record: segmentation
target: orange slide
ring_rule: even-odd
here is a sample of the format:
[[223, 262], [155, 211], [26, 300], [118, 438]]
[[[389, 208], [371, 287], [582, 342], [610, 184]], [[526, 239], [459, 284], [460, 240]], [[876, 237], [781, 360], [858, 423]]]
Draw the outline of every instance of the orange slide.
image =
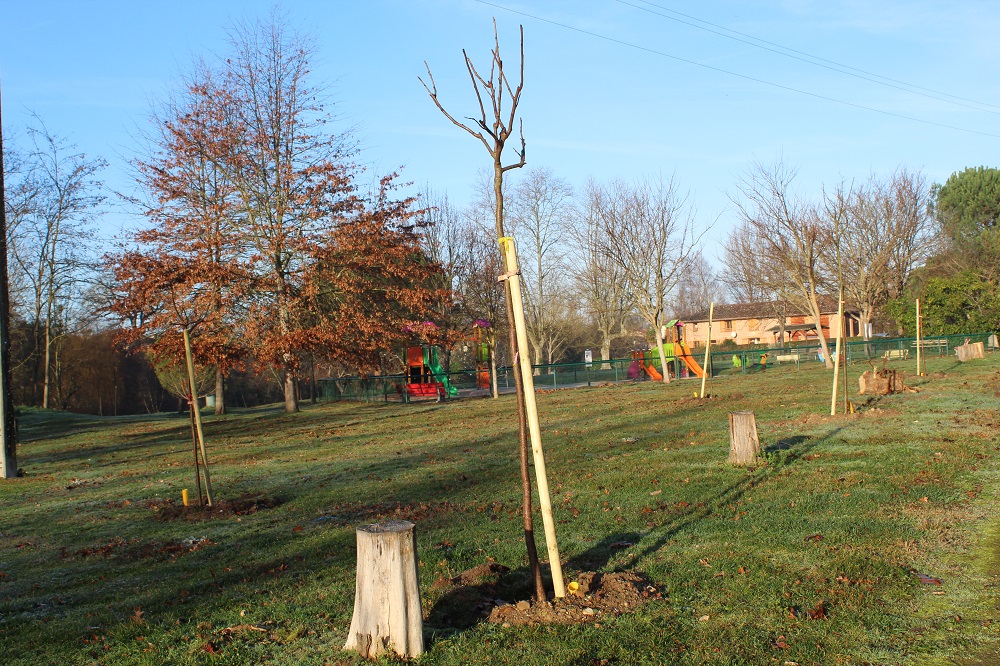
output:
[[678, 357], [683, 361], [688, 368], [696, 377], [700, 378], [704, 376], [704, 371], [695, 359], [690, 350], [682, 343], [676, 343], [676, 346], [679, 351]]
[[659, 371], [655, 368], [651, 361], [648, 365], [643, 362], [643, 368], [653, 381], [662, 381], [663, 377]]

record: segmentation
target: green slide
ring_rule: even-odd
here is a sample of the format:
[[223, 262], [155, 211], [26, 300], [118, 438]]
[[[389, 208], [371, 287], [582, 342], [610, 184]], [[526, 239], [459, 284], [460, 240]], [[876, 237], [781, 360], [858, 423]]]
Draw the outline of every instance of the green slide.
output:
[[458, 394], [458, 389], [450, 382], [446, 373], [439, 363], [436, 347], [424, 347], [424, 363], [430, 369], [431, 373], [435, 380], [443, 384], [449, 396], [453, 397]]

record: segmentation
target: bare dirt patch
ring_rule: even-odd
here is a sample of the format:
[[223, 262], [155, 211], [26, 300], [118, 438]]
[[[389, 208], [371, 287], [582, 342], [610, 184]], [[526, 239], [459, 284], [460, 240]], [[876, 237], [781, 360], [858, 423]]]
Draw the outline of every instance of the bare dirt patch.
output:
[[583, 572], [568, 586], [567, 597], [546, 601], [528, 601], [530, 586], [522, 571], [511, 573], [506, 567], [491, 562], [476, 567], [451, 578], [439, 578], [431, 588], [444, 593], [429, 613], [428, 622], [431, 626], [469, 627], [482, 621], [510, 626], [556, 624], [577, 624], [596, 622], [637, 610], [641, 605], [663, 598], [661, 593], [643, 574], [635, 572], [605, 573]]
[[60, 553], [60, 559], [67, 559], [76, 558], [83, 559], [94, 557], [114, 558], [129, 561], [145, 559], [156, 559], [160, 560], [171, 559], [199, 550], [214, 543], [206, 537], [189, 537], [178, 541], [150, 542], [142, 542], [137, 539], [126, 539], [118, 537], [107, 543], [86, 547], [71, 552], [64, 547]]
[[180, 520], [199, 522], [221, 518], [254, 514], [260, 510], [276, 507], [280, 504], [280, 500], [261, 494], [245, 495], [233, 500], [221, 499], [214, 502], [212, 506], [201, 506], [195, 505], [185, 506], [171, 502], [163, 505], [153, 507], [155, 519], [163, 521]]

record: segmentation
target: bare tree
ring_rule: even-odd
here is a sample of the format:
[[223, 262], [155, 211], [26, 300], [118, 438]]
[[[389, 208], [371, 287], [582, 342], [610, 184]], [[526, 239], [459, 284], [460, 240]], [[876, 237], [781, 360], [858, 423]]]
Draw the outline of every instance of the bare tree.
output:
[[703, 233], [696, 233], [692, 214], [685, 211], [685, 200], [677, 194], [675, 181], [660, 180], [631, 186], [619, 181], [599, 190], [595, 198], [595, 204], [608, 245], [609, 256], [621, 269], [634, 307], [654, 332], [663, 371], [663, 382], [669, 384], [670, 378], [663, 346], [662, 326], [668, 296], [675, 287], [683, 269]]
[[633, 308], [623, 269], [608, 253], [599, 212], [600, 190], [593, 182], [588, 187], [586, 208], [571, 232], [576, 250], [573, 256], [576, 287], [585, 311], [593, 321], [600, 336], [601, 359], [611, 360], [611, 347], [613, 340], [625, 334], [626, 321]]
[[730, 297], [736, 302], [743, 303], [763, 302], [773, 300], [775, 296], [771, 289], [764, 271], [764, 260], [755, 245], [754, 227], [744, 222], [737, 225], [729, 234], [723, 246], [725, 271], [722, 278], [728, 289]]
[[505, 310], [504, 291], [495, 277], [503, 273], [503, 262], [492, 241], [476, 223], [470, 223], [464, 227], [462, 242], [463, 269], [459, 278], [457, 289], [465, 313], [474, 320], [481, 320], [490, 326], [480, 326], [482, 341], [488, 345], [492, 383], [491, 390], [493, 398], [498, 398], [497, 373], [497, 349], [504, 327]]
[[705, 258], [700, 248], [692, 252], [678, 279], [672, 299], [671, 309], [674, 316], [680, 319], [687, 314], [696, 312], [707, 311], [712, 303], [720, 304], [726, 302], [725, 290], [721, 281], [717, 276], [715, 271]]
[[552, 351], [565, 343], [564, 329], [556, 320], [552, 311], [553, 301], [565, 291], [567, 270], [564, 259], [567, 251], [564, 241], [569, 227], [573, 208], [573, 190], [567, 182], [554, 176], [548, 168], [535, 168], [530, 171], [514, 190], [510, 206], [513, 233], [522, 240], [519, 250], [526, 311], [527, 332], [536, 365], [547, 361], [552, 364]]
[[444, 350], [443, 368], [451, 368], [451, 352], [455, 345], [466, 336], [467, 322], [461, 307], [461, 300], [453, 298], [460, 276], [464, 271], [464, 224], [460, 212], [452, 206], [446, 194], [438, 195], [427, 187], [422, 198], [425, 206], [421, 221], [423, 226], [422, 244], [427, 255], [433, 263], [440, 267], [441, 271], [432, 278], [437, 293], [442, 295], [430, 307], [437, 329], [434, 339]]
[[842, 183], [830, 192], [824, 192], [822, 212], [824, 225], [830, 238], [825, 255], [828, 272], [837, 276], [844, 289], [847, 298], [858, 310], [863, 335], [867, 340], [870, 335], [870, 323], [878, 310], [890, 299], [901, 295], [906, 287], [913, 269], [925, 260], [929, 246], [930, 215], [928, 206], [929, 192], [923, 176], [900, 169], [888, 179], [881, 179], [873, 175], [862, 185], [849, 187]]
[[734, 197], [733, 202], [742, 221], [752, 231], [751, 244], [760, 254], [762, 273], [767, 279], [770, 290], [812, 316], [826, 366], [832, 370], [833, 366], [823, 328], [819, 300], [820, 292], [825, 282], [821, 260], [824, 242], [827, 237], [818, 211], [796, 200], [789, 190], [796, 173], [780, 161], [769, 167], [754, 162], [738, 186], [743, 197]]
[[51, 400], [54, 344], [67, 332], [69, 301], [78, 298], [86, 275], [95, 269], [93, 218], [103, 198], [96, 175], [105, 165], [104, 160], [88, 158], [65, 140], [49, 132], [42, 121], [36, 117], [37, 126], [28, 128], [32, 149], [28, 157], [33, 194], [16, 230], [13, 258], [28, 287], [27, 317], [34, 328], [36, 379], [40, 376], [42, 389], [41, 406], [48, 409]]
[[[475, 94], [479, 110], [478, 116], [469, 118], [474, 128], [455, 118], [440, 102], [435, 82], [429, 66], [425, 63], [429, 82], [420, 81], [436, 106], [449, 121], [481, 142], [491, 157], [493, 166], [493, 193], [496, 234], [504, 238], [504, 173], [525, 165], [525, 144], [523, 136], [523, 124], [519, 126], [521, 147], [517, 160], [509, 164], [503, 164], [503, 151], [514, 130], [517, 110], [523, 88], [524, 60], [523, 25], [520, 29], [520, 67], [516, 86], [512, 84], [505, 71], [500, 53], [498, 34], [494, 19], [494, 44], [488, 77], [481, 75], [465, 51], [463, 57]], [[528, 464], [528, 430], [524, 399], [523, 380], [518, 363], [513, 363], [518, 410], [520, 461], [525, 542], [537, 599], [544, 600], [546, 595], [534, 539], [531, 505], [531, 485]], [[505, 280], [505, 298], [509, 331], [509, 342], [512, 360], [518, 353], [514, 322], [514, 311], [509, 285]]]

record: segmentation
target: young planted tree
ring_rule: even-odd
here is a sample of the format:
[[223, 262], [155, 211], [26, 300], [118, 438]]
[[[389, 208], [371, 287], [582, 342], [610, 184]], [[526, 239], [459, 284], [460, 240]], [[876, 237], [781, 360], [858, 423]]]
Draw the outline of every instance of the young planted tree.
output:
[[825, 362], [829, 369], [833, 369], [826, 338], [823, 332], [819, 296], [825, 280], [821, 258], [827, 236], [818, 212], [795, 200], [789, 189], [796, 173], [780, 162], [770, 168], [755, 162], [741, 181], [739, 187], [742, 197], [734, 197], [733, 202], [742, 222], [751, 233], [750, 245], [760, 254], [762, 275], [766, 277], [769, 289], [812, 317]]
[[684, 199], [678, 195], [674, 180], [647, 182], [631, 185], [618, 181], [595, 192], [595, 204], [611, 260], [620, 267], [634, 308], [653, 330], [663, 371], [663, 383], [670, 383], [670, 378], [663, 343], [662, 329], [668, 296], [674, 288], [704, 232], [697, 233], [692, 216], [684, 211]]
[[[426, 63], [428, 82], [421, 81], [435, 105], [455, 126], [467, 132], [483, 144], [490, 156], [493, 168], [493, 193], [495, 230], [499, 238], [505, 238], [504, 176], [508, 171], [523, 167], [525, 163], [525, 144], [522, 130], [520, 134], [521, 150], [517, 153], [518, 159], [508, 164], [503, 164], [503, 152], [513, 132], [523, 86], [524, 57], [523, 40], [523, 26], [521, 30], [519, 76], [515, 87], [505, 72], [500, 52], [498, 34], [494, 20], [494, 44], [488, 77], [481, 75], [465, 51], [463, 55], [479, 108], [478, 116], [470, 118], [473, 126], [469, 126], [449, 113], [439, 100], [437, 88], [429, 67]], [[546, 595], [534, 539], [530, 474], [528, 467], [528, 427], [524, 401], [523, 378], [518, 363], [512, 361], [517, 398], [523, 514], [525, 542], [537, 599], [544, 600]], [[505, 281], [505, 297], [509, 334], [509, 346], [512, 359], [517, 358], [519, 351], [515, 329], [515, 316], [509, 283]]]

